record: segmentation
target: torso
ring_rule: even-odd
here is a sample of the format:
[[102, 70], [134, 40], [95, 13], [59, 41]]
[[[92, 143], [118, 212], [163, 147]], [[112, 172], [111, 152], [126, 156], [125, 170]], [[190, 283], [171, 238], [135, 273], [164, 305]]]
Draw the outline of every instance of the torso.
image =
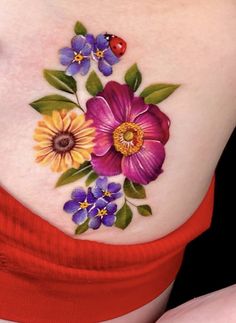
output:
[[[233, 41], [235, 34], [235, 3], [228, 1], [224, 4], [219, 1], [198, 2], [178, 1], [164, 1], [132, 2], [120, 1], [116, 4], [106, 1], [67, 2], [63, 1], [43, 1], [33, 2], [27, 1], [3, 0], [0, 5], [0, 27], [1, 33], [0, 72], [2, 76], [0, 81], [1, 99], [1, 141], [0, 178], [3, 187], [29, 209], [75, 239], [85, 239], [114, 244], [132, 244], [145, 242], [160, 238], [178, 227], [185, 222], [199, 205], [207, 190], [218, 160], [227, 141], [234, 127], [236, 113], [235, 106], [235, 55], [236, 47]], [[32, 138], [33, 130], [41, 116], [29, 106], [30, 102], [42, 96], [56, 92], [43, 80], [42, 73], [43, 68], [61, 69], [58, 59], [58, 49], [68, 45], [71, 38], [73, 26], [76, 20], [82, 21], [92, 33], [111, 31], [126, 39], [128, 46], [127, 52], [118, 65], [114, 67], [114, 73], [108, 78], [102, 77], [103, 83], [113, 79], [123, 83], [123, 74], [133, 63], [137, 62], [143, 76], [142, 88], [152, 83], [177, 83], [182, 85], [173, 94], [158, 106], [171, 119], [170, 137], [165, 146], [166, 156], [163, 166], [164, 173], [146, 187], [148, 205], [152, 205], [153, 215], [149, 217], [142, 217], [135, 213], [132, 222], [125, 230], [103, 227], [98, 230], [89, 230], [79, 236], [74, 235], [75, 224], [71, 221], [71, 217], [63, 211], [62, 206], [69, 198], [72, 188], [83, 185], [83, 180], [58, 188], [54, 188], [59, 173], [52, 173], [49, 168], [35, 164], [32, 146], [36, 144]], [[163, 307], [167, 299], [168, 290], [152, 303], [156, 312]], [[89, 97], [86, 91], [80, 90], [82, 105]], [[147, 321], [151, 312], [150, 308], [143, 307], [143, 314]], [[118, 182], [124, 178], [120, 175], [114, 178]], [[120, 322], [125, 322], [123, 317]]]

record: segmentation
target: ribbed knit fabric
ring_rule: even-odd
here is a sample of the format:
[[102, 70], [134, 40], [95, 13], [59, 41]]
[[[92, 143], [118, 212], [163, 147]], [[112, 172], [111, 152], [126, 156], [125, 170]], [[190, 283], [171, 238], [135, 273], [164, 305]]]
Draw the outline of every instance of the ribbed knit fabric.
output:
[[179, 228], [162, 238], [146, 243], [126, 245], [115, 245], [86, 240], [73, 239], [52, 225], [29, 210], [1, 187], [0, 192], [0, 318], [19, 322], [36, 323], [93, 323], [108, 320], [125, 314], [142, 306], [151, 301], [163, 292], [175, 278], [180, 267], [185, 247], [187, 243], [210, 227], [214, 196], [214, 177], [208, 191], [201, 204], [190, 218]]

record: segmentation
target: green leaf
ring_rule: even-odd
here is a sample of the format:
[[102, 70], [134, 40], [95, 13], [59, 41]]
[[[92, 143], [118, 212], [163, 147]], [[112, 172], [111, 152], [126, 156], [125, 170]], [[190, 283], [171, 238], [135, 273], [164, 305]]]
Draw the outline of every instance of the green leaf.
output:
[[77, 90], [76, 82], [74, 78], [71, 76], [67, 76], [64, 71], [52, 70], [48, 70], [46, 69], [43, 71], [45, 79], [47, 80], [49, 84], [58, 89], [72, 94], [76, 92]]
[[84, 162], [80, 167], [79, 169], [71, 168], [64, 172], [59, 178], [55, 186], [56, 187], [57, 187], [68, 184], [74, 182], [90, 173], [92, 169], [90, 162]]
[[144, 187], [142, 185], [135, 183], [134, 183], [126, 178], [123, 185], [124, 191], [127, 197], [135, 198], [137, 199], [141, 199], [146, 198], [146, 193]]
[[79, 235], [80, 234], [88, 230], [89, 228], [88, 224], [89, 220], [88, 218], [84, 223], [78, 226], [75, 231], [75, 234]]
[[128, 205], [126, 201], [122, 207], [116, 214], [116, 219], [115, 226], [119, 228], [124, 229], [129, 225], [132, 219], [133, 213], [132, 215], [132, 211]]
[[49, 95], [41, 98], [29, 104], [35, 109], [35, 110], [42, 114], [51, 115], [53, 110], [60, 110], [65, 109], [69, 111], [75, 107], [79, 106], [74, 102], [65, 97], [60, 95], [55, 94], [53, 95]]
[[88, 186], [92, 183], [99, 177], [95, 172], [91, 172], [87, 178], [85, 182], [86, 186]]
[[83, 24], [81, 22], [77, 21], [74, 27], [74, 32], [78, 35], [85, 35], [87, 34], [87, 30]]
[[102, 91], [103, 90], [103, 86], [98, 76], [95, 72], [96, 71], [92, 71], [88, 77], [88, 78], [86, 82], [86, 88], [89, 93], [93, 96], [96, 96], [98, 92]]
[[141, 214], [143, 216], [147, 216], [152, 215], [152, 211], [150, 206], [146, 204], [145, 205], [141, 205], [137, 206], [137, 209], [140, 215]]
[[125, 81], [134, 92], [138, 89], [139, 85], [141, 84], [142, 78], [141, 72], [140, 72], [136, 63], [135, 63], [128, 69], [125, 75]]
[[141, 92], [140, 96], [143, 97], [146, 104], [156, 104], [164, 100], [165, 99], [175, 91], [180, 85], [176, 84], [165, 84], [159, 83], [161, 84], [154, 84], [147, 87]]

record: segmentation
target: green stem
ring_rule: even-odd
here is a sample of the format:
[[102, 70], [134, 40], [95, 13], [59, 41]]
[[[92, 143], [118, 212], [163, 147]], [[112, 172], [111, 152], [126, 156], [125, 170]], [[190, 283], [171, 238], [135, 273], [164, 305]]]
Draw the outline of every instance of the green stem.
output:
[[137, 207], [137, 205], [136, 205], [131, 202], [125, 197], [125, 201], [132, 205], [132, 206]]
[[79, 100], [77, 92], [74, 93], [75, 95], [78, 106], [79, 109], [83, 112], [85, 112], [81, 106]]

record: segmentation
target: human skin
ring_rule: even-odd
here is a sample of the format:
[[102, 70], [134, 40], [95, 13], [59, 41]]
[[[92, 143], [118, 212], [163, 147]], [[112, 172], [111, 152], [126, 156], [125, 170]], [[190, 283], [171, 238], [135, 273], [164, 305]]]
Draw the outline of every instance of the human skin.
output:
[[[1, 140], [0, 179], [3, 186], [24, 205], [75, 239], [85, 239], [115, 244], [132, 244], [150, 241], [160, 238], [182, 225], [191, 215], [200, 203], [206, 192], [223, 149], [235, 125], [236, 107], [235, 87], [236, 83], [235, 67], [236, 5], [235, 1], [171, 1], [120, 1], [115, 3], [107, 0], [101, 1], [57, 1], [1, 0], [0, 5], [0, 72], [2, 76], [0, 81], [1, 103]], [[76, 185], [72, 184], [57, 189], [53, 187], [59, 175], [36, 164], [33, 157], [33, 143], [32, 134], [35, 126], [40, 117], [28, 104], [32, 101], [54, 91], [41, 76], [43, 68], [61, 69], [58, 58], [58, 51], [61, 47], [68, 46], [72, 35], [73, 26], [76, 20], [82, 21], [92, 33], [96, 34], [102, 31], [109, 31], [122, 37], [127, 41], [128, 49], [121, 61], [114, 68], [114, 72], [110, 78], [101, 77], [103, 82], [114, 79], [122, 83], [124, 73], [134, 62], [138, 63], [143, 75], [143, 87], [156, 82], [177, 83], [182, 85], [171, 96], [159, 105], [163, 112], [171, 119], [170, 138], [166, 145], [166, 158], [163, 166], [164, 172], [154, 181], [146, 187], [148, 204], [152, 206], [154, 216], [142, 217], [135, 214], [132, 223], [124, 230], [103, 227], [98, 230], [91, 230], [79, 236], [74, 236], [74, 224], [61, 208]], [[167, 292], [140, 309], [147, 322], [152, 318], [157, 319], [168, 297]], [[83, 89], [83, 82], [79, 81], [80, 86], [81, 103], [85, 105], [88, 95]], [[115, 322], [124, 322], [124, 315], [121, 319], [117, 318]], [[116, 181], [123, 181], [122, 176], [117, 176]]]

